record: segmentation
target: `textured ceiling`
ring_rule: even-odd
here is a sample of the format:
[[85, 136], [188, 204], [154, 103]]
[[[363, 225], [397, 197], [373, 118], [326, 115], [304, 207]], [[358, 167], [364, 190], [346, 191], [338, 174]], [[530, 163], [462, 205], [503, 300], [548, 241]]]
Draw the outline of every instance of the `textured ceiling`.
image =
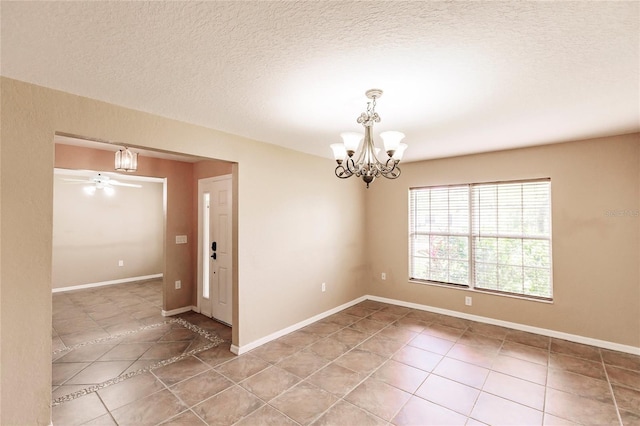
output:
[[330, 156], [329, 144], [339, 141], [339, 132], [362, 129], [355, 121], [366, 105], [365, 90], [375, 87], [385, 91], [376, 108], [383, 120], [374, 131], [399, 130], [407, 133], [407, 161], [639, 131], [640, 88], [640, 2], [230, 2], [18, 2], [1, 1], [1, 75], [323, 156]]

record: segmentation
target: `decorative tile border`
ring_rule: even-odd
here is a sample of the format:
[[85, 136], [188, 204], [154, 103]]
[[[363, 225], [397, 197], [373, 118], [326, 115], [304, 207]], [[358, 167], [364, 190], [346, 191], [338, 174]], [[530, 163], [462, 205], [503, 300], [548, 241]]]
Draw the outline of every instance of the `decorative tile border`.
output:
[[181, 318], [175, 318], [159, 323], [145, 326], [138, 329], [103, 338], [92, 340], [54, 351], [51, 355], [56, 355], [63, 352], [68, 352], [89, 345], [103, 343], [118, 339], [133, 334], [160, 327], [167, 324], [177, 324], [198, 334], [211, 342], [199, 348], [196, 348], [168, 359], [159, 361], [146, 367], [123, 374], [98, 384], [92, 385], [70, 394], [59, 397], [52, 401], [52, 407], [78, 398], [144, 373], [179, 361], [188, 357], [209, 349], [215, 347], [225, 341], [217, 335], [209, 332]]

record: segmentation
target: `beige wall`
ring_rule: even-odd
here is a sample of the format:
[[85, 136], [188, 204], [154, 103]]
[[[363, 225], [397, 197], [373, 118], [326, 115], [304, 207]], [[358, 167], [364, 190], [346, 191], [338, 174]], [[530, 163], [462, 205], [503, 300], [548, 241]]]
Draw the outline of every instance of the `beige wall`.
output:
[[[234, 344], [243, 345], [365, 294], [364, 220], [364, 192], [360, 181], [340, 181], [334, 177], [332, 161], [223, 133], [8, 79], [1, 78], [1, 162], [0, 191], [1, 205], [0, 278], [2, 298], [0, 302], [0, 331], [2, 338], [0, 358], [0, 382], [3, 390], [0, 411], [0, 424], [48, 424], [50, 420], [51, 382], [51, 277], [54, 133], [58, 132], [236, 162], [238, 247], [237, 320], [234, 329]], [[177, 180], [167, 188], [179, 191], [182, 185], [190, 186], [191, 177], [184, 182]], [[191, 195], [190, 191], [181, 202], [190, 209]], [[181, 233], [182, 222], [166, 224]], [[327, 282], [327, 293], [320, 293], [320, 282]], [[24, 321], [25, 312], [29, 312], [29, 321]], [[167, 251], [166, 256], [181, 256]]]
[[[111, 196], [101, 189], [90, 195], [84, 191], [85, 184], [67, 181], [87, 178], [76, 174], [65, 174], [62, 170], [54, 176], [52, 287], [58, 288], [145, 276], [163, 273], [164, 233], [164, 219], [163, 182], [136, 182], [141, 188], [116, 186]], [[124, 266], [117, 265], [119, 260], [123, 260]]]
[[[368, 256], [371, 263], [371, 277], [370, 294], [598, 339], [636, 347], [640, 347], [640, 278], [638, 267], [640, 256], [640, 218], [636, 215], [639, 209], [640, 143], [638, 133], [620, 136], [508, 151], [404, 164], [401, 177], [396, 181], [376, 181], [366, 195], [367, 214]], [[408, 193], [409, 187], [536, 178], [550, 177], [552, 184], [552, 217], [554, 302], [550, 304], [432, 285], [427, 285], [408, 282]], [[619, 217], [606, 216], [610, 210], [629, 210], [632, 214]], [[464, 306], [464, 296], [473, 296], [473, 307]], [[380, 272], [387, 272], [388, 280], [380, 281]]]

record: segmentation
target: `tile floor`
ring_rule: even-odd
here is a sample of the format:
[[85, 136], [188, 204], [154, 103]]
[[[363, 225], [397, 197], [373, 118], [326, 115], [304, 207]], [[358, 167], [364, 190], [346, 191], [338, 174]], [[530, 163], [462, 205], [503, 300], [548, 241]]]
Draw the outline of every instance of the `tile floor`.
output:
[[[179, 316], [187, 321], [219, 335], [225, 343], [53, 407], [53, 425], [301, 425], [553, 425], [557, 424], [640, 425], [640, 357], [432, 313], [367, 300], [238, 357], [230, 352], [230, 329], [193, 312]], [[54, 349], [161, 322], [159, 283], [144, 283], [54, 295]], [[86, 361], [62, 374], [54, 371], [54, 396], [68, 391], [74, 378], [99, 361]], [[114, 371], [135, 360], [131, 356]]]

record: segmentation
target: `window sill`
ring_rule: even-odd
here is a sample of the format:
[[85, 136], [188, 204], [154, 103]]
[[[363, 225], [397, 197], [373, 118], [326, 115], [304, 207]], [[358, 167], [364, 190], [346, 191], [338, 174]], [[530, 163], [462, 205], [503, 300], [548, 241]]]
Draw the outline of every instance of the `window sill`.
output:
[[454, 284], [432, 281], [409, 279], [408, 282], [414, 284], [426, 285], [468, 292], [504, 297], [528, 301], [545, 303], [546, 304], [554, 304], [554, 299], [545, 299], [514, 294], [504, 293], [472, 288], [467, 285], [458, 284]]

